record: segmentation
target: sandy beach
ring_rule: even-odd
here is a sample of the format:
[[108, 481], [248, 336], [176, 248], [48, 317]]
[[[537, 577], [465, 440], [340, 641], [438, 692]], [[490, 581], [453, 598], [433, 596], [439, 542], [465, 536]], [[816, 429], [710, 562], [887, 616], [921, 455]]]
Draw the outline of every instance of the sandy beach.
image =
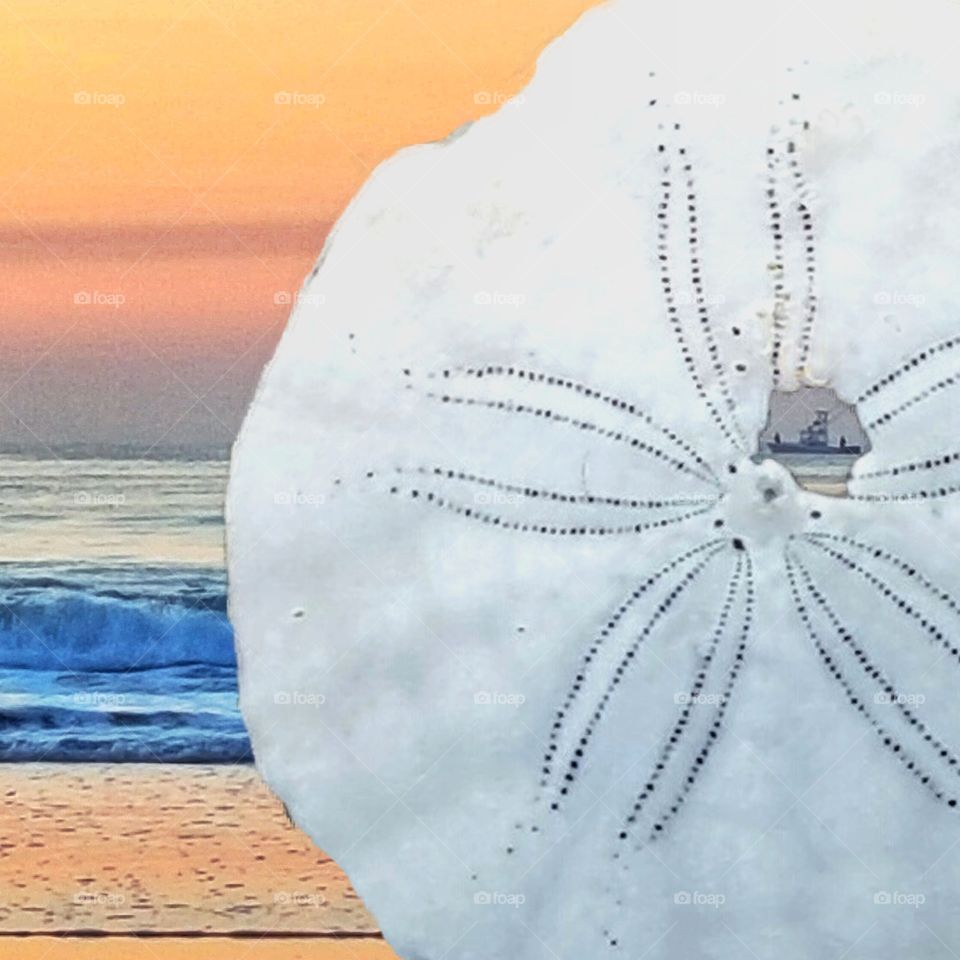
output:
[[0, 810], [0, 955], [28, 959], [151, 957], [167, 960], [298, 960], [387, 960], [394, 955], [378, 936], [376, 926], [338, 867], [289, 823], [279, 803], [248, 766], [0, 764], [3, 800]]

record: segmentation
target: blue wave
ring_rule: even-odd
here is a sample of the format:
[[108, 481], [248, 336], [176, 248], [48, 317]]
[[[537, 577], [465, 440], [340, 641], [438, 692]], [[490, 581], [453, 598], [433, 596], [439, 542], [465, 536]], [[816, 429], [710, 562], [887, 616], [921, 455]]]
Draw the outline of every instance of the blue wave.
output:
[[0, 762], [148, 762], [193, 763], [247, 762], [252, 759], [250, 744], [239, 715], [197, 710], [147, 710], [115, 706], [104, 709], [77, 709], [40, 704], [0, 709]]
[[250, 761], [252, 750], [238, 709], [236, 667], [232, 633], [226, 614], [225, 576], [223, 570], [175, 565], [0, 564], [0, 761], [141, 762], [217, 763]]
[[206, 582], [152, 583], [149, 590], [137, 585], [97, 582], [96, 586], [68, 581], [53, 574], [20, 577], [15, 583], [0, 583], [0, 667], [57, 670], [141, 670], [181, 664], [236, 665], [231, 628], [225, 616], [225, 592]]

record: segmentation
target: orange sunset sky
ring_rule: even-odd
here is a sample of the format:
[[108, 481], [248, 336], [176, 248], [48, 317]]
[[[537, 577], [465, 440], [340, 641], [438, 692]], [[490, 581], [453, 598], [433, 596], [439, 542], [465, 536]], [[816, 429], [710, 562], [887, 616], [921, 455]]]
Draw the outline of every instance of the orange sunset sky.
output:
[[78, 445], [133, 444], [158, 451], [177, 446], [224, 449], [232, 439], [261, 368], [276, 342], [289, 307], [280, 302], [307, 274], [333, 221], [376, 164], [404, 145], [442, 137], [465, 121], [480, 116], [524, 85], [543, 46], [576, 19], [593, 0], [328, 0], [273, 2], [242, 0], [65, 0], [0, 0], [0, 125], [0, 298], [4, 335], [0, 361], [0, 447], [20, 446], [43, 453]]

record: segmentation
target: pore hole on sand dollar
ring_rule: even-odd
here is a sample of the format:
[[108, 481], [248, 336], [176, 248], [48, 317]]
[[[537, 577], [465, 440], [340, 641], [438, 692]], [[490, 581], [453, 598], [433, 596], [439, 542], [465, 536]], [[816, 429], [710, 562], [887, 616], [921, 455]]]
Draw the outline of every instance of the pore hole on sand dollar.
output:
[[[754, 458], [758, 463], [772, 458], [788, 470], [800, 486], [812, 492], [841, 497], [848, 496], [847, 484], [855, 464], [870, 448], [869, 438], [861, 422], [855, 405], [845, 402], [828, 386], [804, 386], [791, 391], [773, 390], [770, 396], [768, 419], [758, 438], [758, 448]], [[767, 503], [775, 500], [782, 492], [772, 485], [762, 493]]]

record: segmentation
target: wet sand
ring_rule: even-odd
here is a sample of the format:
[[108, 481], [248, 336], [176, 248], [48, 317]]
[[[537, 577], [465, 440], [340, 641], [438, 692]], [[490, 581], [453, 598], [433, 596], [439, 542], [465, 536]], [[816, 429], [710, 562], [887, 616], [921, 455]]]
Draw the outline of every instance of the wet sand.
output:
[[113, 938], [106, 940], [81, 940], [66, 938], [32, 937], [25, 940], [0, 939], [0, 955], [18, 960], [396, 960], [396, 956], [382, 941], [368, 940], [352, 942], [340, 942], [321, 939], [236, 941], [220, 938], [207, 938], [200, 940]]
[[376, 926], [338, 867], [288, 822], [282, 808], [250, 767], [222, 766], [5, 764], [0, 769], [0, 956], [23, 958], [161, 957], [165, 960], [282, 960], [390, 960], [394, 955], [377, 936]]
[[810, 492], [832, 497], [837, 497], [842, 498], [847, 496], [848, 492], [848, 484], [844, 481], [838, 481], [835, 479], [813, 479], [803, 481], [802, 486]]
[[177, 940], [169, 937], [159, 940], [140, 940], [134, 937], [112, 937], [108, 940], [81, 940], [59, 937], [31, 937], [27, 940], [0, 939], [1, 956], [24, 960], [136, 960], [396, 960], [396, 956], [382, 940], [363, 940], [340, 942], [321, 939], [238, 941], [206, 936], [203, 940]]

